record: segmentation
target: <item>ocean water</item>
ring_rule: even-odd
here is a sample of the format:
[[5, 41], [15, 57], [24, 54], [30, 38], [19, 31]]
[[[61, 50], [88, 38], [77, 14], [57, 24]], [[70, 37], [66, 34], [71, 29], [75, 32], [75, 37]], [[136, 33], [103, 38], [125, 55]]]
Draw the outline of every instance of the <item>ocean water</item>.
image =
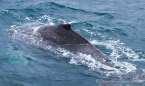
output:
[[[66, 86], [145, 86], [145, 21], [145, 0], [116, 0], [118, 1], [110, 0], [79, 0], [77, 1], [71, 0], [10, 0], [0, 0], [0, 86], [59, 86], [57, 85]], [[67, 24], [67, 22], [71, 24], [72, 29], [84, 37], [97, 48], [105, 54], [112, 60], [114, 67], [110, 67], [106, 65], [94, 60], [90, 55], [79, 53], [75, 54], [64, 49], [60, 48], [55, 48], [50, 45], [45, 45], [47, 44], [36, 36], [38, 35], [36, 32], [38, 28], [44, 25]], [[103, 68], [104, 70], [100, 70]]]

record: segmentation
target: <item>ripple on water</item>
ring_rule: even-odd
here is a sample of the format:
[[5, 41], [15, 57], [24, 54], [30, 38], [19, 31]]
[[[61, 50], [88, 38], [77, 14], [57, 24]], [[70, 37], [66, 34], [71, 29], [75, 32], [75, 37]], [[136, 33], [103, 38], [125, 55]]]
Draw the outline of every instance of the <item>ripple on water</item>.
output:
[[114, 18], [114, 16], [108, 13], [94, 12], [88, 11], [81, 9], [74, 8], [65, 6], [54, 2], [50, 2], [50, 4], [55, 6], [59, 8], [65, 8], [70, 9], [75, 11], [84, 13], [85, 14], [92, 14], [90, 15], [94, 14], [98, 16], [103, 16], [107, 18], [112, 19]]
[[117, 28], [113, 28], [113, 30], [112, 31], [123, 36], [127, 36], [126, 37], [128, 36], [127, 33], [124, 33], [126, 32], [121, 29]]

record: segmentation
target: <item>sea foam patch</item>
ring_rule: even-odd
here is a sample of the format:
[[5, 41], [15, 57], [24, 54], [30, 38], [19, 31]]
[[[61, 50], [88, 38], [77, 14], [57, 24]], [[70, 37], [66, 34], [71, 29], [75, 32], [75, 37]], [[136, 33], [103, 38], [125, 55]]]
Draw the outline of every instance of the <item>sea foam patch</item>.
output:
[[135, 59], [139, 58], [138, 54], [134, 53], [136, 52], [131, 49], [127, 47], [125, 47], [124, 43], [121, 43], [120, 40], [112, 40], [98, 41], [94, 40], [90, 42], [95, 45], [100, 45], [107, 46], [105, 47], [112, 50], [112, 54], [111, 52], [110, 57], [114, 58], [115, 59], [122, 58], [124, 56], [128, 57], [130, 59]]

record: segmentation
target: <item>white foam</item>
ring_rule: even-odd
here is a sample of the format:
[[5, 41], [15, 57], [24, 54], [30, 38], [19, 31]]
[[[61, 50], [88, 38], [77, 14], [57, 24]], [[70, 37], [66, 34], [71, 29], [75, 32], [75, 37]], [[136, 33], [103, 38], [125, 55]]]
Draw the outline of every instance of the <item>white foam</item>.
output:
[[34, 33], [38, 32], [36, 31], [42, 26], [35, 26], [37, 27], [32, 27]]
[[26, 20], [31, 20], [30, 17], [25, 17]]
[[[79, 53], [75, 54], [66, 50], [62, 48], [58, 48], [56, 54], [63, 55], [61, 56], [66, 57], [70, 59], [69, 63], [71, 64], [80, 65], [86, 66], [90, 68], [90, 69], [101, 73], [102, 74], [104, 74], [108, 76], [112, 74], [123, 74], [135, 71], [136, 69], [135, 65], [132, 64], [127, 62], [114, 62], [116, 61], [112, 62], [115, 63], [115, 66], [120, 67], [119, 69], [112, 67], [106, 65], [98, 61], [97, 61], [90, 55]], [[104, 70], [101, 70], [102, 69]]]
[[136, 71], [136, 69], [135, 65], [132, 64], [127, 62], [116, 62], [115, 66], [120, 66], [119, 70], [120, 68], [120, 72], [121, 70], [123, 73], [127, 73], [131, 72]]
[[98, 41], [94, 40], [90, 42], [95, 45], [102, 45], [106, 47], [107, 48], [112, 50], [112, 53], [110, 55], [111, 58], [117, 61], [118, 58], [122, 58], [124, 56], [128, 57], [130, 59], [136, 59], [140, 57], [135, 53], [136, 52], [131, 49], [127, 47], [125, 47], [124, 43], [121, 43], [120, 40], [106, 40], [105, 42], [105, 40], [101, 42], [102, 41]]
[[[115, 73], [114, 71], [120, 71], [118, 69], [111, 67], [108, 66], [101, 63], [97, 61], [92, 57], [91, 56], [91, 55], [84, 54], [80, 53], [77, 53], [75, 54], [64, 49], [59, 47], [59, 48], [54, 49], [54, 48], [52, 45], [51, 48], [46, 48], [46, 45], [44, 45], [43, 44], [42, 43], [41, 48], [45, 49], [48, 50], [49, 50], [55, 53], [56, 55], [65, 57], [71, 60], [69, 62], [70, 64], [81, 65], [86, 66], [90, 68], [92, 70], [94, 70], [103, 74], [104, 73], [108, 74]], [[99, 68], [105, 69], [103, 70], [99, 70]], [[108, 69], [110, 71], [111, 69], [112, 72], [108, 72]], [[107, 70], [105, 73], [104, 70]], [[42, 46], [42, 45], [44, 46], [44, 48]]]
[[[110, 75], [108, 74], [115, 73], [119, 73], [119, 70], [115, 68], [111, 67], [99, 62], [100, 61], [97, 61], [90, 55], [79, 53], [78, 54], [70, 55], [72, 56], [69, 63], [72, 64], [79, 65], [83, 65], [89, 67], [90, 69], [101, 73], [104, 74], [104, 73]], [[102, 69], [104, 70], [101, 70]]]
[[95, 33], [87, 29], [83, 29], [83, 31], [84, 31], [91, 35], [95, 35]]
[[68, 24], [77, 23], [77, 22], [73, 20], [74, 21], [67, 22]]
[[[50, 15], [44, 15], [40, 17], [36, 20], [41, 23], [43, 23], [40, 21], [46, 21], [46, 23], [48, 23], [50, 25], [55, 25], [54, 20], [57, 20], [53, 17], [48, 16]], [[62, 24], [62, 23], [65, 24], [70, 24], [75, 23], [77, 22], [73, 20], [71, 21], [66, 20], [68, 19], [64, 19], [58, 18], [57, 21]]]
[[52, 22], [53, 18], [52, 18], [48, 15], [44, 15], [40, 17], [37, 19], [37, 21], [46, 20], [49, 22]]
[[[106, 65], [98, 61], [97, 61], [90, 55], [79, 53], [75, 53], [75, 54], [66, 50], [62, 48], [57, 48], [57, 52], [55, 49], [54, 51], [56, 54], [70, 59], [69, 63], [71, 64], [80, 65], [86, 66], [90, 68], [92, 70], [99, 72], [103, 74], [106, 73], [104, 74], [109, 75], [113, 73], [122, 74], [120, 73], [122, 72], [117, 69]], [[104, 70], [101, 70], [102, 69]]]
[[111, 58], [116, 67], [121, 67], [118, 69], [124, 73], [126, 73], [131, 72], [136, 70], [136, 66], [134, 64], [127, 62], [123, 61], [125, 62], [118, 61], [118, 58], [124, 58], [125, 55], [130, 61], [134, 61], [132, 60], [137, 59], [140, 57], [135, 53], [136, 52], [131, 49], [127, 47], [125, 47], [124, 43], [121, 43], [120, 40], [108, 40], [100, 42], [101, 41], [99, 41], [94, 40], [90, 42], [95, 45], [100, 45], [104, 46], [109, 49], [113, 50], [112, 51], [110, 54], [110, 58]]

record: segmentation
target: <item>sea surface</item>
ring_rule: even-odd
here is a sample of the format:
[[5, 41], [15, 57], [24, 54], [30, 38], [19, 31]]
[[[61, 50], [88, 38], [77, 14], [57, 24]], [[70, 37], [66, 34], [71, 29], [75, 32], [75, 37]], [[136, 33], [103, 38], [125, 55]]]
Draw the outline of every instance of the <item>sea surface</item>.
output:
[[[0, 0], [0, 86], [145, 86], [145, 0]], [[47, 25], [67, 24], [67, 23], [71, 24], [72, 29], [85, 38], [97, 48], [101, 51], [108, 56], [114, 66], [109, 68], [109, 66], [94, 60], [94, 58], [89, 55], [80, 53], [75, 54], [64, 49], [58, 47], [57, 49], [52, 47], [51, 45], [47, 45], [45, 42], [38, 38], [37, 29], [42, 26]]]

